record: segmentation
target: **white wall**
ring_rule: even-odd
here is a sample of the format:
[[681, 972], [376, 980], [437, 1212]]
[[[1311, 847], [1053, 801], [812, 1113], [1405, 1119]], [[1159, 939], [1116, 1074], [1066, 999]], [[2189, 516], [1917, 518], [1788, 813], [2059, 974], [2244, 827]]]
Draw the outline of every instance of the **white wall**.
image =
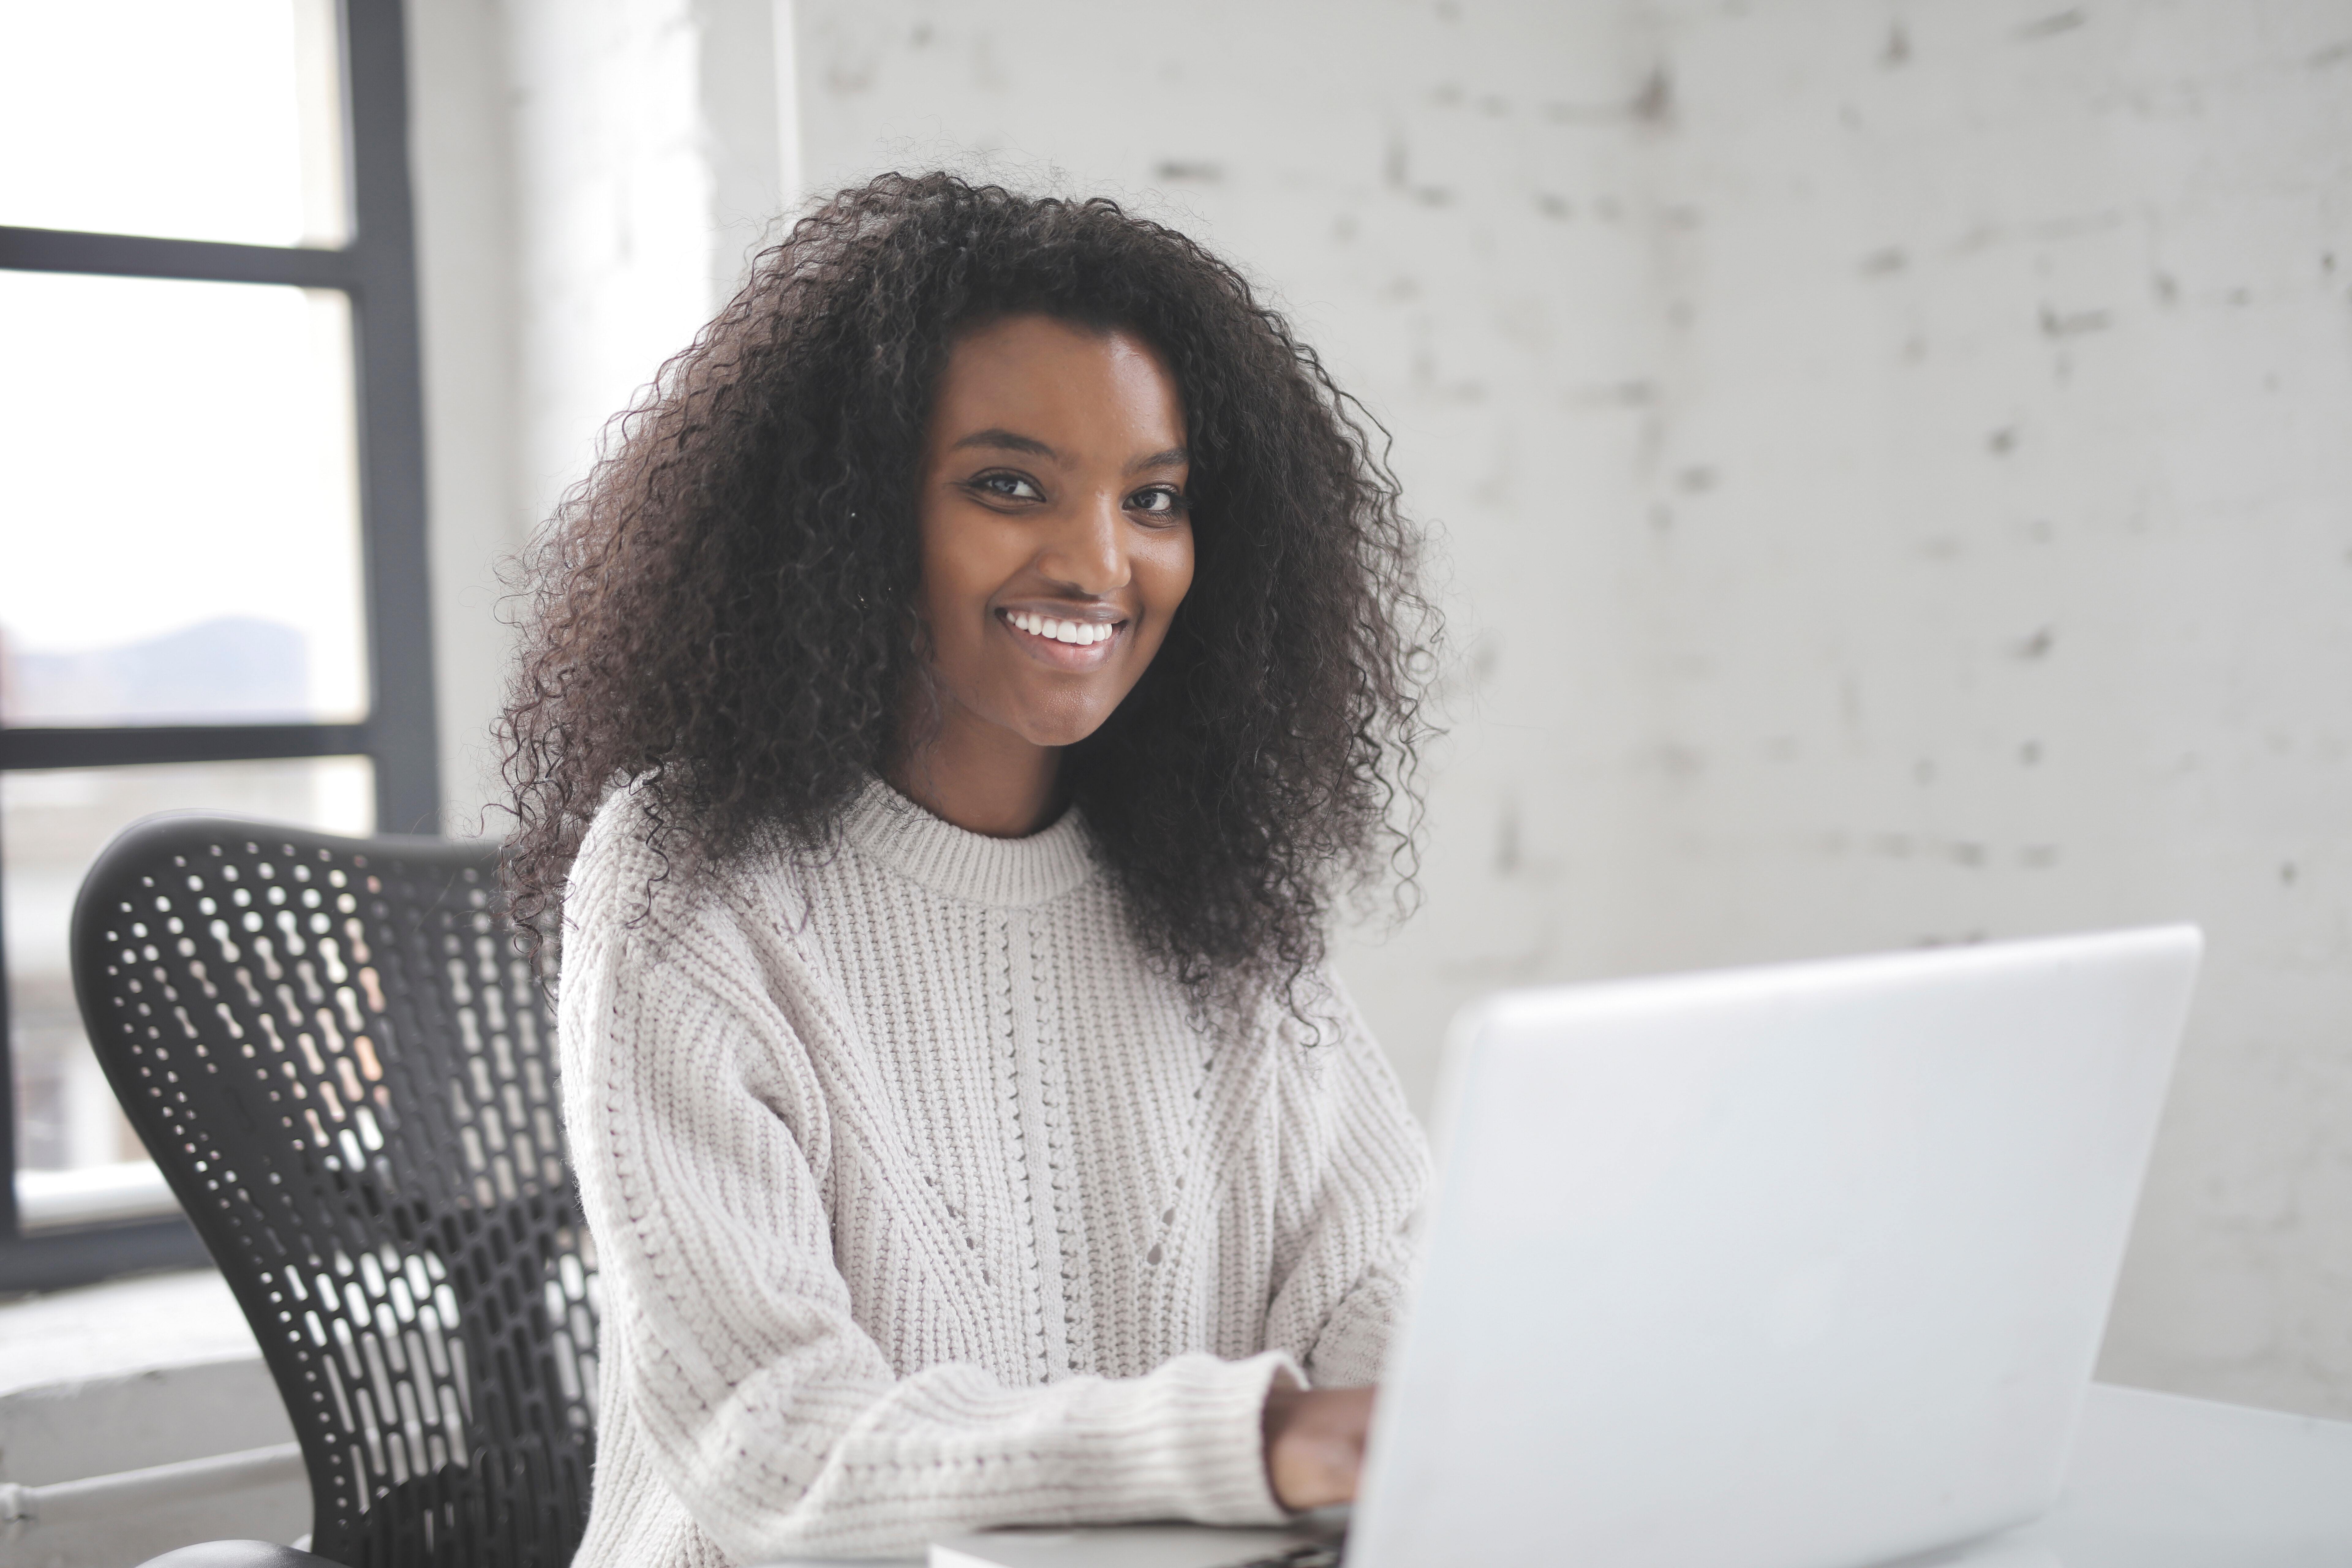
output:
[[520, 425], [515, 203], [518, 184], [499, 7], [489, 0], [412, 0], [407, 6], [413, 198], [417, 235], [433, 626], [445, 832], [463, 836], [483, 831], [482, 805], [496, 798], [497, 770], [488, 729], [499, 708], [510, 639], [497, 615], [499, 561], [520, 546], [527, 524], [519, 484]]
[[1352, 981], [1418, 1098], [1451, 1008], [1488, 986], [2184, 917], [2208, 925], [2213, 956], [2109, 1342], [2107, 1375], [2194, 1393], [2352, 1415], [2352, 851], [2346, 834], [2352, 468], [2352, 4], [1821, 0], [1778, 6], [1188, 0], [1148, 9], [1059, 0], [801, 0], [781, 27], [761, 0], [411, 0], [424, 104], [452, 93], [451, 121], [418, 128], [445, 708], [454, 798], [493, 794], [461, 761], [497, 702], [487, 569], [585, 466], [595, 429], [709, 314], [796, 171], [815, 194], [888, 166], [954, 165], [1131, 199], [1215, 245], [1264, 281], [1397, 435], [1397, 468], [1444, 542], [1457, 639], [1454, 736], [1439, 752], [1425, 912], [1400, 933], [1347, 954]]
[[745, 260], [791, 199], [792, 117], [780, 111], [778, 49], [790, 49], [770, 0], [409, 0], [413, 157], [419, 241], [446, 831], [501, 831], [482, 808], [501, 797], [489, 728], [501, 705], [511, 634], [500, 618], [500, 569], [593, 461], [600, 433], [737, 287]]

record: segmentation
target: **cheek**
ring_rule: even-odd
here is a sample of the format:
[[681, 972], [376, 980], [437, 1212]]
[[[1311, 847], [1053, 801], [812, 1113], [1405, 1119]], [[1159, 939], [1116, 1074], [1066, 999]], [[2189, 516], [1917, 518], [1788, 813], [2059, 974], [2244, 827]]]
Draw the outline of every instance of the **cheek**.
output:
[[1194, 543], [1189, 529], [1160, 542], [1160, 548], [1138, 553], [1139, 574], [1150, 607], [1157, 610], [1163, 620], [1173, 614], [1190, 590], [1194, 570]]
[[926, 526], [921, 542], [919, 600], [933, 637], [943, 645], [970, 641], [992, 584], [982, 581], [983, 574], [976, 572], [971, 539], [961, 538], [951, 529]]

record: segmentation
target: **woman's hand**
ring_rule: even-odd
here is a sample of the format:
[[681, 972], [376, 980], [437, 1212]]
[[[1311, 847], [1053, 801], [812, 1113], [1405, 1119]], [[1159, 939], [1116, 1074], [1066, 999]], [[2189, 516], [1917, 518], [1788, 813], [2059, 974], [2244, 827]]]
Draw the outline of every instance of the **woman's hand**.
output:
[[1292, 1510], [1301, 1510], [1353, 1500], [1377, 1389], [1370, 1387], [1307, 1390], [1284, 1383], [1270, 1388], [1263, 1414], [1264, 1451], [1269, 1481], [1278, 1502]]

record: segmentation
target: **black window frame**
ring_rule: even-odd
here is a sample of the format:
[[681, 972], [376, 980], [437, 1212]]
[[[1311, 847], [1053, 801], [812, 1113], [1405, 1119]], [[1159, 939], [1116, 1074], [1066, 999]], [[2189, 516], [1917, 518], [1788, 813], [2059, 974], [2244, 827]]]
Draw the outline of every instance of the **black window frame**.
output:
[[[337, 11], [349, 240], [340, 247], [285, 247], [0, 226], [0, 269], [296, 286], [341, 291], [351, 300], [362, 573], [370, 703], [362, 722], [90, 727], [0, 726], [0, 772], [366, 754], [373, 763], [378, 832], [437, 833], [440, 798], [430, 616], [419, 318], [409, 161], [405, 38], [401, 0], [340, 0]], [[209, 1259], [182, 1215], [25, 1234], [16, 1205], [17, 1131], [8, 991], [0, 967], [0, 1293], [55, 1289], [142, 1269], [207, 1265]]]

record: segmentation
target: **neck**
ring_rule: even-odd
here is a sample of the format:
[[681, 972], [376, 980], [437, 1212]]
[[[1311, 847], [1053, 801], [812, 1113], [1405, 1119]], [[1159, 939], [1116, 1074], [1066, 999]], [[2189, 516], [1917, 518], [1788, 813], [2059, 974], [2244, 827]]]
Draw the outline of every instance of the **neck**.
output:
[[950, 699], [943, 701], [935, 729], [919, 745], [902, 752], [884, 770], [885, 777], [898, 792], [935, 816], [967, 831], [995, 837], [1024, 837], [1050, 825], [1060, 811], [1060, 748], [1034, 744], [998, 726], [981, 722]]

